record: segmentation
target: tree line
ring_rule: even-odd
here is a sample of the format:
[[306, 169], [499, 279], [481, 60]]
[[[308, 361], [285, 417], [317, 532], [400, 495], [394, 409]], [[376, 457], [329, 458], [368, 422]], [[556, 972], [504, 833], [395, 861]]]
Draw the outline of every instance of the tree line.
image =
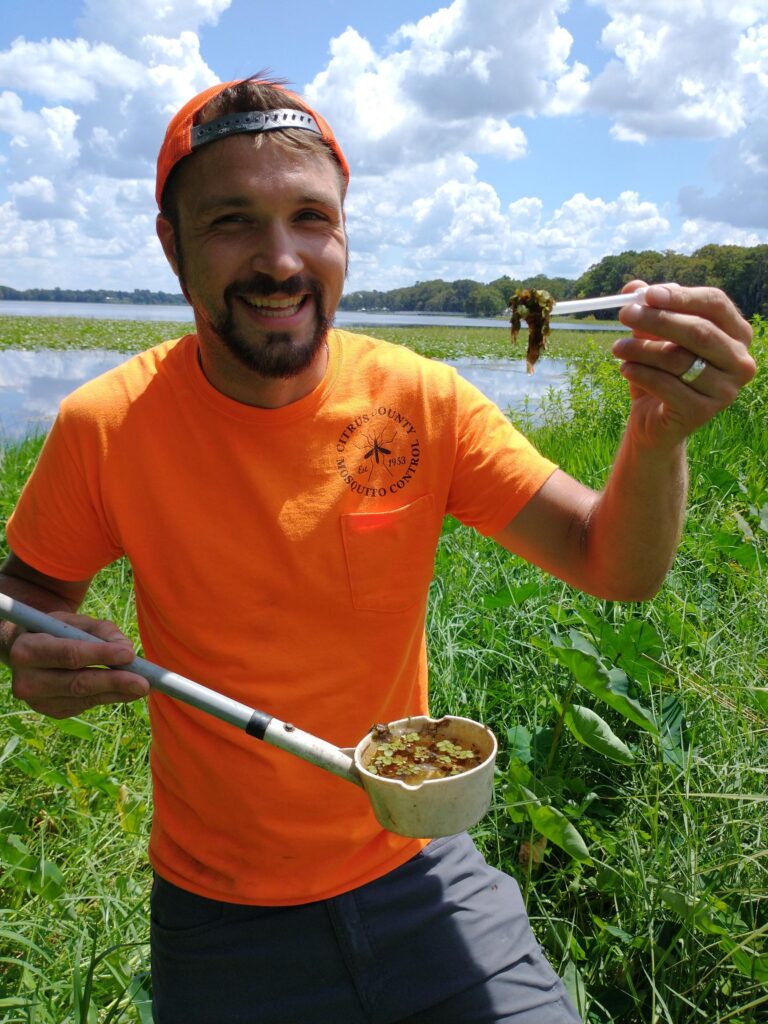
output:
[[119, 304], [160, 305], [186, 305], [186, 300], [182, 294], [142, 289], [135, 289], [131, 292], [106, 290], [82, 289], [38, 288], [19, 290], [6, 286], [0, 285], [0, 300], [43, 301]]
[[[558, 300], [618, 293], [627, 282], [637, 278], [652, 283], [670, 281], [693, 286], [705, 285], [723, 288], [748, 319], [756, 314], [768, 318], [768, 245], [745, 247], [730, 245], [707, 245], [686, 256], [673, 251], [633, 250], [605, 257], [576, 279], [542, 275], [516, 280], [505, 275], [486, 284], [465, 278], [451, 282], [438, 279], [386, 291], [374, 290], [355, 291], [342, 296], [340, 309], [350, 311], [413, 311], [429, 313], [452, 313], [480, 317], [502, 317], [510, 297], [518, 287], [546, 289]], [[187, 302], [181, 294], [137, 289], [131, 291], [79, 290], [54, 288], [14, 289], [0, 284], [0, 299], [11, 300], [108, 303], [113, 304], [183, 305]], [[616, 311], [595, 312], [596, 317], [613, 318]]]
[[[480, 317], [502, 316], [514, 291], [520, 287], [544, 289], [560, 300], [618, 293], [632, 279], [642, 279], [649, 283], [676, 282], [682, 285], [720, 287], [730, 296], [745, 316], [749, 318], [757, 314], [768, 318], [768, 245], [745, 247], [730, 245], [707, 245], [688, 255], [670, 251], [626, 251], [618, 255], [606, 256], [575, 280], [544, 275], [523, 279], [513, 279], [506, 275], [486, 284], [467, 279], [448, 282], [438, 279], [386, 291], [356, 291], [342, 296], [340, 309], [352, 311], [405, 311], [458, 313]], [[591, 315], [606, 318], [615, 318], [615, 311], [603, 311]]]

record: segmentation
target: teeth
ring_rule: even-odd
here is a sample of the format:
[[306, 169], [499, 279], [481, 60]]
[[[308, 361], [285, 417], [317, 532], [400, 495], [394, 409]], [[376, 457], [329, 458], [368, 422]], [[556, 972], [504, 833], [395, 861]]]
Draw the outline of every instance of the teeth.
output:
[[244, 301], [263, 314], [269, 316], [289, 316], [294, 314], [302, 304], [304, 297], [283, 299], [254, 297], [254, 298], [243, 296]]

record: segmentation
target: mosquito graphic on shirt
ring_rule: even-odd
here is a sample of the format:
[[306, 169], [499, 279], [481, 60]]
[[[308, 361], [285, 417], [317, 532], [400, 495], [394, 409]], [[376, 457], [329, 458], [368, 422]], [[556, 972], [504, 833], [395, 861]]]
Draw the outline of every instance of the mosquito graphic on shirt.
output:
[[371, 433], [362, 432], [362, 441], [355, 446], [362, 452], [362, 461], [358, 468], [358, 473], [365, 476], [369, 484], [373, 476], [379, 469], [384, 470], [390, 477], [394, 476], [390, 466], [403, 463], [406, 459], [393, 453], [392, 446], [397, 436], [396, 430], [390, 436], [384, 431]]

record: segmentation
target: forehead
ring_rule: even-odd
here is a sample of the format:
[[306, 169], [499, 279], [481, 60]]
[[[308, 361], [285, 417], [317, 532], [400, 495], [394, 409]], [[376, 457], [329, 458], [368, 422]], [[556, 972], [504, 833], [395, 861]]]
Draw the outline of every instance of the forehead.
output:
[[295, 192], [310, 191], [327, 196], [328, 202], [342, 203], [342, 188], [339, 170], [330, 154], [310, 149], [290, 148], [274, 142], [269, 136], [256, 137], [244, 135], [236, 135], [207, 145], [186, 159], [179, 165], [175, 191], [178, 203], [183, 206], [195, 205], [220, 195], [231, 194], [257, 201], [261, 198], [271, 201], [277, 196], [289, 197]]

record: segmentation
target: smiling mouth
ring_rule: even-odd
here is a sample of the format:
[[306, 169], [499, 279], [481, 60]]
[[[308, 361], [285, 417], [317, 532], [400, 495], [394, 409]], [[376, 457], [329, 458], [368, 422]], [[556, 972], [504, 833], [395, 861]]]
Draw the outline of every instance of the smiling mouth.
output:
[[304, 305], [310, 296], [306, 294], [300, 297], [281, 299], [270, 297], [252, 297], [243, 295], [239, 297], [260, 315], [275, 319], [288, 318], [296, 314]]

